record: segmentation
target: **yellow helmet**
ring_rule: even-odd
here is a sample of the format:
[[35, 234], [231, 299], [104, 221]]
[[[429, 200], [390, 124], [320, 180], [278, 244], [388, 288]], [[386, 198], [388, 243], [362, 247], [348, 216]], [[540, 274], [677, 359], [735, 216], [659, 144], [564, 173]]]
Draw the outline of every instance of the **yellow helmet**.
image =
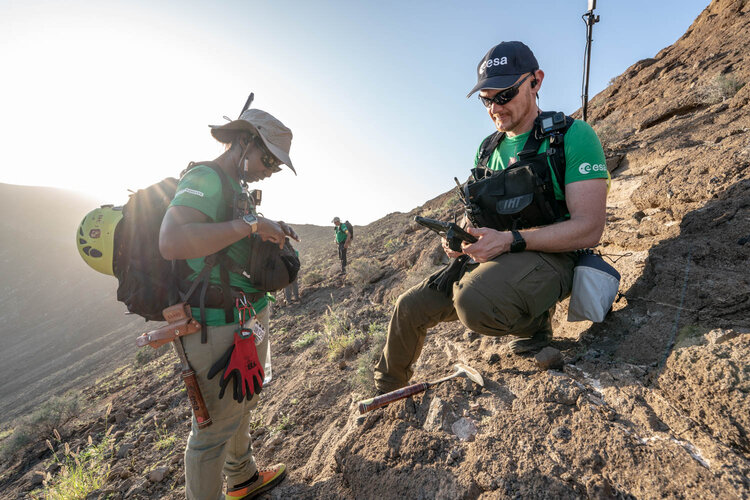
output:
[[115, 207], [111, 205], [105, 205], [93, 210], [86, 215], [79, 226], [77, 234], [77, 246], [83, 260], [92, 268], [101, 273], [114, 276], [113, 263], [115, 241], [115, 232], [117, 225], [122, 218], [122, 207]]

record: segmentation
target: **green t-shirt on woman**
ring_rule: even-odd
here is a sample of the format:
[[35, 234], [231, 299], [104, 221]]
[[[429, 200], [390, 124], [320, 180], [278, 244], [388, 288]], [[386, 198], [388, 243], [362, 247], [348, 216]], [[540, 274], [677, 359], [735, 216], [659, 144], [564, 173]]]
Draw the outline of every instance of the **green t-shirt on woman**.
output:
[[[190, 169], [180, 180], [177, 186], [175, 196], [169, 206], [186, 206], [198, 210], [210, 218], [211, 222], [219, 222], [227, 220], [227, 216], [223, 212], [226, 208], [226, 203], [222, 196], [222, 189], [221, 180], [218, 174], [208, 166], [199, 165]], [[247, 237], [242, 239], [230, 245], [227, 255], [238, 263], [247, 262], [250, 252], [250, 241]], [[256, 293], [260, 291], [253, 287], [249, 279], [240, 274], [229, 272], [229, 283], [231, 287], [238, 288], [249, 294]], [[226, 325], [224, 309], [207, 308], [205, 324], [209, 326]], [[203, 268], [205, 257], [185, 260], [193, 272], [188, 279], [195, 279]], [[220, 268], [217, 264], [211, 271], [209, 283], [221, 285]], [[268, 299], [265, 295], [253, 304], [254, 309], [259, 312], [267, 305]], [[241, 193], [241, 187], [235, 180], [229, 179], [232, 189], [237, 193]], [[200, 312], [198, 308], [193, 308], [193, 314], [200, 322]], [[239, 322], [236, 308], [234, 314], [234, 322]], [[200, 293], [200, 287], [195, 293]]]

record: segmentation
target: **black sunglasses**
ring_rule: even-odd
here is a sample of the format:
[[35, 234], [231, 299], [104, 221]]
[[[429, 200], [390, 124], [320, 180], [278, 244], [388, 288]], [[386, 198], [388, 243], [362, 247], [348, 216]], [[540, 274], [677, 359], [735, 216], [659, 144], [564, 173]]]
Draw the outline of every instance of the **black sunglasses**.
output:
[[259, 136], [255, 135], [253, 136], [257, 146], [261, 149], [262, 153], [261, 157], [261, 161], [266, 169], [271, 170], [272, 173], [277, 173], [281, 171], [280, 165], [282, 164], [281, 160], [277, 159], [269, 150], [263, 141]]
[[490, 108], [493, 103], [500, 105], [504, 105], [510, 102], [519, 92], [520, 87], [532, 74], [530, 73], [520, 81], [512, 86], [498, 93], [492, 97], [484, 97], [480, 95], [478, 97], [485, 107]]

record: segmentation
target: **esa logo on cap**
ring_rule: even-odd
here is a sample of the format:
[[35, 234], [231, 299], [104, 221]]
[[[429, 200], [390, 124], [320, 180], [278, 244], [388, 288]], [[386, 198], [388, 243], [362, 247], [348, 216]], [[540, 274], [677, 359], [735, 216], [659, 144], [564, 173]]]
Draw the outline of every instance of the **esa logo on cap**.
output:
[[479, 73], [484, 73], [489, 68], [495, 66], [508, 65], [508, 58], [504, 56], [500, 58], [495, 57], [491, 59], [487, 59], [482, 65], [479, 70]]

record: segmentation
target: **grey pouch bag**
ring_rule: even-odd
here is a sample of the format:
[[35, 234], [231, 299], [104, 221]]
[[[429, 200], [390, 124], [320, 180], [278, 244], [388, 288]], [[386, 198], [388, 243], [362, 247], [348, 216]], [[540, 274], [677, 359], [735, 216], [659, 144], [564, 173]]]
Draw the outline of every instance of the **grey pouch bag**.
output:
[[619, 290], [620, 276], [616, 269], [604, 261], [600, 255], [588, 251], [581, 254], [577, 264], [574, 269], [573, 283], [567, 318], [569, 322], [583, 321], [587, 320], [595, 322], [602, 322], [610, 310]]

